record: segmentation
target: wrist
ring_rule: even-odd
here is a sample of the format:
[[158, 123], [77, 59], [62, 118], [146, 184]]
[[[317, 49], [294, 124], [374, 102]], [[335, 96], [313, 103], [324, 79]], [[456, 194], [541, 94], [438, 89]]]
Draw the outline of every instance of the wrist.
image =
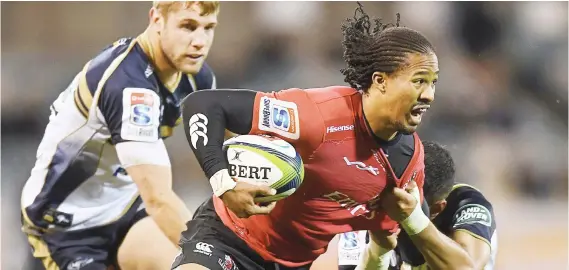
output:
[[220, 197], [226, 192], [235, 188], [236, 184], [236, 183], [233, 179], [229, 174], [227, 169], [222, 169], [215, 173], [209, 180], [215, 196]]
[[407, 233], [410, 236], [418, 234], [424, 230], [431, 222], [429, 218], [424, 214], [419, 203], [418, 203], [413, 211], [407, 218], [400, 222], [401, 226]]

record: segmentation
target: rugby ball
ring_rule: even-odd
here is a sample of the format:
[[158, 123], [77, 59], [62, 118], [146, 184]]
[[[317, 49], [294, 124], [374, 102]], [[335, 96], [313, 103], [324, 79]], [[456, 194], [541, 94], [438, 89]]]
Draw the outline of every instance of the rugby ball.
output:
[[302, 159], [293, 146], [287, 142], [281, 139], [273, 137], [260, 135], [241, 135], [225, 141], [223, 148], [229, 167], [229, 174], [237, 180], [252, 184], [269, 186], [277, 191], [276, 195], [260, 197], [256, 197], [255, 201], [261, 203], [277, 201], [287, 197], [294, 193], [302, 183], [304, 175], [304, 168]]

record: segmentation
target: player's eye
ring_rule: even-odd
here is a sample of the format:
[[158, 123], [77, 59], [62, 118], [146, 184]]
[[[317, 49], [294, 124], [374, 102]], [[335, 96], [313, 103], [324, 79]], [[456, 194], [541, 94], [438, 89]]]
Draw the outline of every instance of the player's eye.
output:
[[433, 80], [432, 84], [435, 85], [437, 84], [438, 80], [439, 79], [434, 79], [436, 80]]
[[182, 28], [184, 28], [191, 31], [195, 31], [197, 27], [193, 24], [186, 24], [182, 25]]
[[421, 85], [425, 83], [427, 81], [423, 79], [417, 79], [412, 82], [417, 85]]

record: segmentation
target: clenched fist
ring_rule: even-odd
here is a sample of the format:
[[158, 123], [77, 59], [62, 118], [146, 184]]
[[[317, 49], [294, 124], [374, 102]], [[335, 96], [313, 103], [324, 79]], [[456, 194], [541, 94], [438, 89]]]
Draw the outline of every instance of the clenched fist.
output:
[[390, 190], [387, 191], [382, 194], [381, 203], [382, 207], [387, 213], [390, 218], [398, 222], [400, 222], [404, 220], [411, 215], [411, 214], [415, 209], [418, 203], [419, 199], [419, 191], [417, 186], [415, 182], [411, 181], [405, 189], [394, 187]]

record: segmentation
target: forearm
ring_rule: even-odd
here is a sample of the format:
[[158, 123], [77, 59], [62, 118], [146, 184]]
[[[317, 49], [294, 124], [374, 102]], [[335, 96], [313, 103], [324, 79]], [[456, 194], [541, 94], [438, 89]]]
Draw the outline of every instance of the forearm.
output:
[[187, 208], [182, 200], [172, 191], [170, 194], [165, 194], [164, 199], [156, 200], [151, 200], [147, 204], [145, 201], [147, 213], [151, 216], [162, 231], [174, 245], [178, 245], [181, 233], [186, 229], [186, 222], [191, 219], [191, 213]]
[[473, 269], [473, 263], [466, 251], [460, 247], [457, 243], [442, 233], [429, 221], [428, 225], [418, 232], [417, 232], [416, 228], [411, 228], [402, 224], [403, 229], [405, 229], [409, 235], [413, 243], [422, 254], [430, 268], [435, 270], [438, 269], [460, 270], [465, 269]]
[[219, 90], [209, 91], [205, 90], [192, 93], [185, 99], [183, 113], [186, 136], [199, 163], [208, 178], [211, 178], [219, 170], [227, 168], [227, 162], [223, 155], [222, 146], [227, 131], [237, 134], [246, 134], [250, 131], [251, 127], [254, 102], [256, 93], [252, 91], [238, 90]]

